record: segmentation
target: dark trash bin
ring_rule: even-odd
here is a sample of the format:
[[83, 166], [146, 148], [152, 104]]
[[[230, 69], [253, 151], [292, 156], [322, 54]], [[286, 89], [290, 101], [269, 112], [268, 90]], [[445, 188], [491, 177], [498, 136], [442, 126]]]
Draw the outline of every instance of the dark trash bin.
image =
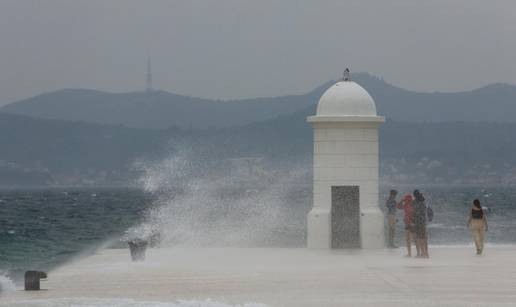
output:
[[26, 271], [24, 275], [25, 285], [24, 289], [27, 291], [38, 290], [40, 290], [40, 280], [43, 279], [47, 278], [47, 274], [45, 272], [39, 271]]
[[132, 261], [144, 261], [145, 259], [145, 255], [148, 244], [148, 242], [144, 240], [138, 240], [132, 240], [128, 242], [131, 257]]

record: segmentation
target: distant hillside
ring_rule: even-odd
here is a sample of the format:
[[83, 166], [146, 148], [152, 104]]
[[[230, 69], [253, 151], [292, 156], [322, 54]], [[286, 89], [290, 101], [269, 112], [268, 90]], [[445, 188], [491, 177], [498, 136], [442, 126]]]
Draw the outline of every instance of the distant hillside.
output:
[[160, 132], [109, 126], [53, 120], [33, 119], [29, 117], [0, 113], [0, 186], [21, 186], [84, 185], [93, 184], [108, 185], [125, 184], [132, 171], [130, 167], [135, 158], [142, 156], [153, 157], [159, 153], [161, 149], [166, 146], [167, 139], [175, 134], [177, 130], [168, 130], [166, 139]]
[[[503, 185], [516, 185], [516, 123], [456, 122], [427, 122], [415, 123], [389, 120], [380, 126], [380, 174], [384, 184], [408, 183]], [[306, 117], [316, 111], [313, 106], [289, 115], [284, 115], [264, 122], [251, 124], [239, 129], [225, 129], [226, 139], [230, 139], [229, 144], [238, 144], [245, 155], [260, 153], [271, 160], [288, 161], [304, 156], [308, 162], [312, 156], [312, 129], [306, 122]]]
[[505, 84], [493, 84], [470, 91], [450, 93], [421, 93], [409, 91], [395, 87], [386, 83], [381, 79], [365, 74], [357, 74], [353, 79], [358, 83], [364, 86], [375, 100], [379, 114], [385, 115], [390, 119], [397, 121], [418, 122], [438, 122], [457, 121], [474, 122], [478, 121], [487, 122], [516, 122], [516, 86]]
[[306, 107], [314, 103], [322, 93], [327, 86], [323, 86], [305, 95], [279, 97], [275, 98], [261, 98], [233, 101], [226, 101], [210, 100], [178, 95], [162, 91], [125, 93], [118, 94], [82, 89], [69, 89], [44, 94], [10, 104], [0, 108], [2, 112], [29, 116], [37, 118], [56, 119], [115, 125], [123, 125], [128, 127], [161, 129], [173, 126], [185, 128], [204, 129], [208, 128], [236, 126], [264, 120], [280, 114], [287, 114]]
[[[238, 126], [270, 119], [280, 115], [286, 115], [315, 105], [322, 94], [333, 82], [329, 82], [306, 94], [271, 98], [262, 98], [227, 101], [210, 100], [178, 95], [161, 91], [149, 93], [140, 92], [116, 94], [82, 89], [71, 89], [43, 94], [7, 105], [0, 109], [3, 112], [30, 116], [36, 118], [57, 119], [114, 125], [123, 125], [127, 127], [161, 129], [173, 126], [189, 129], [217, 128]], [[376, 101], [379, 113], [394, 121], [417, 122], [475, 121], [492, 122], [516, 122], [516, 86], [501, 84], [495, 84], [471, 91], [454, 93], [420, 93], [408, 91], [391, 85], [376, 77], [363, 73], [355, 73], [352, 78], [368, 90]]]
[[[516, 167], [516, 123], [457, 122], [443, 122], [435, 123], [429, 122], [417, 123], [389, 120], [380, 126], [380, 135], [381, 155], [383, 161], [402, 159], [413, 162], [425, 157], [435, 159], [443, 159], [462, 167], [482, 162], [501, 167]], [[316, 111], [314, 107], [309, 107], [292, 114], [280, 116], [263, 122], [250, 124], [238, 129], [228, 129], [222, 130], [231, 135], [239, 135], [240, 139], [236, 140], [237, 143], [249, 143], [257, 152], [261, 148], [272, 151], [285, 145], [280, 144], [285, 143], [292, 147], [293, 151], [286, 154], [292, 154], [312, 151], [312, 127], [306, 123], [306, 117]], [[245, 138], [249, 138], [253, 141], [245, 142]]]
[[[220, 165], [226, 158], [247, 157], [262, 157], [267, 167], [281, 169], [290, 164], [305, 165], [311, 171], [312, 146], [312, 129], [304, 119], [315, 110], [311, 106], [292, 114], [284, 115], [261, 122], [238, 127], [203, 130], [185, 130], [174, 128], [163, 130], [141, 129], [53, 120], [33, 119], [29, 117], [0, 113], [0, 187], [13, 186], [111, 185], [131, 185], [140, 175], [140, 169], [133, 167], [136, 161], [161, 161], [175, 155], [177, 151], [187, 151], [191, 163], [203, 168]], [[388, 121], [381, 128], [380, 148], [382, 181], [386, 183], [397, 183], [516, 184], [516, 123], [470, 123], [464, 122], [442, 123], [413, 123]]]

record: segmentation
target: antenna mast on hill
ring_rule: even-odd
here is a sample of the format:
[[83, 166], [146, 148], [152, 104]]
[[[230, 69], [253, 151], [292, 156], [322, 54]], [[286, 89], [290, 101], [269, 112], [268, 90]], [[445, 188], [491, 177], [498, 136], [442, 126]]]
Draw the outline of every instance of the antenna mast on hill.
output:
[[150, 55], [147, 60], [147, 64], [146, 83], [146, 92], [151, 92], [153, 91], [152, 82], [152, 75], [151, 60]]

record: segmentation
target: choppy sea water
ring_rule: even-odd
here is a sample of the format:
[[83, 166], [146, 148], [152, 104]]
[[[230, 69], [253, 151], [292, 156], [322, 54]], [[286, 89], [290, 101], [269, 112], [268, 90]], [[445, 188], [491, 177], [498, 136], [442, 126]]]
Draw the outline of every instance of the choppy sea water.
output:
[[[20, 277], [23, 272], [30, 269], [48, 270], [71, 259], [80, 254], [87, 254], [107, 242], [117, 242], [121, 246], [120, 239], [126, 230], [145, 221], [149, 214], [160, 207], [175, 202], [173, 197], [163, 203], [163, 196], [137, 189], [54, 189], [50, 190], [8, 190], [0, 191], [0, 276]], [[463, 245], [471, 243], [470, 235], [466, 225], [469, 209], [474, 198], [480, 198], [482, 205], [490, 208], [488, 219], [490, 228], [487, 234], [487, 241], [492, 244], [516, 244], [516, 188], [435, 187], [427, 189], [418, 187], [423, 191], [429, 205], [434, 209], [435, 216], [433, 222], [429, 224], [430, 243], [436, 245]], [[276, 196], [282, 199], [276, 206], [289, 206], [288, 210], [283, 212], [288, 217], [288, 227], [282, 227], [281, 220], [269, 224], [270, 215], [259, 215], [257, 209], [270, 210], [270, 204], [264, 207], [254, 206], [249, 210], [246, 206], [262, 201], [254, 195], [260, 191], [238, 196], [238, 201], [233, 202], [242, 208], [230, 206], [235, 193], [224, 193], [224, 198], [217, 200], [217, 205], [223, 210], [231, 210], [232, 214], [212, 212], [208, 215], [197, 215], [189, 216], [188, 223], [196, 223], [188, 228], [190, 233], [195, 228], [202, 229], [201, 223], [210, 223], [209, 219], [217, 220], [219, 224], [235, 222], [223, 219], [237, 219], [247, 223], [235, 223], [233, 227], [271, 228], [263, 234], [274, 238], [265, 238], [243, 246], [249, 246], [253, 244], [280, 246], [302, 246], [305, 240], [306, 228], [305, 216], [311, 207], [311, 196], [305, 185], [297, 192], [291, 190], [288, 194]], [[203, 211], [210, 207], [211, 196], [197, 199], [190, 206], [196, 206], [196, 201]], [[397, 237], [399, 245], [403, 245], [402, 213], [400, 210]], [[400, 197], [410, 189], [399, 188]], [[230, 241], [226, 238], [221, 238], [221, 246]], [[241, 200], [247, 196], [255, 198], [248, 202]], [[174, 245], [175, 235], [166, 243]], [[251, 220], [247, 215], [261, 218]], [[386, 197], [386, 188], [380, 197]], [[236, 242], [243, 243], [240, 236]], [[201, 218], [197, 221], [192, 220], [197, 216]], [[195, 236], [204, 236], [201, 231]], [[208, 204], [199, 204], [205, 200]], [[190, 235], [182, 238], [190, 238], [194, 238]], [[4, 287], [10, 285], [4, 281]], [[210, 231], [217, 231], [211, 226]], [[233, 233], [236, 228], [229, 228]]]
[[30, 269], [47, 270], [66, 261], [79, 254], [91, 252], [101, 244], [111, 239], [119, 238], [127, 228], [137, 223], [143, 218], [145, 210], [153, 205], [153, 196], [139, 190], [129, 189], [54, 189], [50, 190], [8, 190], [0, 191], [0, 270], [18, 276], [23, 272]]

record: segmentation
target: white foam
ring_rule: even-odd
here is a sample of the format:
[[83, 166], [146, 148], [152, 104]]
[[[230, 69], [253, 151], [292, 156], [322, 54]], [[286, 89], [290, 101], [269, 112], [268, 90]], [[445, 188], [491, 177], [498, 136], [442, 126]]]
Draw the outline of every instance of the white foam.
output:
[[[152, 234], [158, 234], [161, 246], [277, 246], [302, 244], [305, 224], [305, 214], [296, 203], [301, 197], [291, 195], [300, 195], [304, 183], [309, 176], [307, 168], [296, 164], [286, 166], [282, 169], [269, 169], [257, 162], [230, 164], [222, 168], [199, 168], [197, 159], [192, 158], [191, 150], [185, 149], [162, 161], [155, 162], [138, 161], [134, 167], [143, 173], [140, 182], [143, 189], [159, 196], [152, 209], [147, 213], [144, 223], [128, 230], [124, 239], [141, 238], [146, 239]], [[304, 202], [308, 204], [307, 197]]]
[[58, 299], [47, 299], [29, 300], [14, 302], [10, 302], [7, 304], [0, 303], [0, 306], [6, 306], [47, 307], [66, 307], [70, 306], [79, 307], [162, 307], [266, 307], [267, 305], [256, 303], [248, 303], [233, 305], [209, 300], [176, 300], [171, 302], [139, 301], [131, 299], [112, 299], [90, 298], [62, 298]]
[[0, 293], [11, 292], [16, 290], [16, 287], [14, 282], [8, 277], [0, 273]]

